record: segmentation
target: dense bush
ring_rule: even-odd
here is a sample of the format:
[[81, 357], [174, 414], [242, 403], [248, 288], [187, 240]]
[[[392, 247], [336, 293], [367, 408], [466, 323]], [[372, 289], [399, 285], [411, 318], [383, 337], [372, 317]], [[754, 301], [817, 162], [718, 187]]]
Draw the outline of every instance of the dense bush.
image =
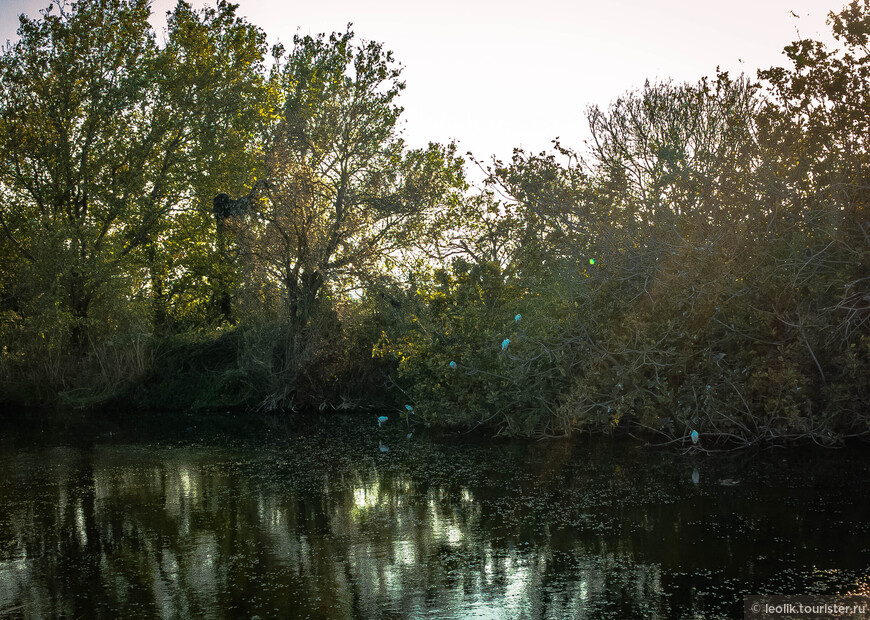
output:
[[[555, 141], [552, 151], [491, 162], [485, 184], [469, 193], [454, 144], [407, 149], [398, 129], [401, 68], [380, 43], [356, 41], [352, 33], [295, 38], [292, 50], [274, 49], [275, 65], [266, 70], [265, 33], [236, 16], [232, 4], [196, 11], [181, 3], [169, 20], [167, 42], [159, 48], [148, 30], [147, 2], [80, 2], [65, 13], [22, 22], [21, 39], [0, 56], [0, 142], [7, 153], [0, 165], [0, 399], [7, 402], [85, 407], [130, 401], [141, 407], [297, 411], [396, 407], [425, 424], [488, 428], [506, 434], [561, 435], [579, 431], [642, 432], [681, 442], [697, 429], [704, 445], [806, 438], [825, 443], [870, 432], [870, 55], [870, 0], [854, 1], [830, 20], [840, 50], [806, 39], [785, 48], [791, 65], [760, 72], [760, 83], [719, 72], [694, 84], [648, 83], [605, 107], [587, 110], [592, 139], [582, 153]], [[31, 102], [58, 102], [50, 123]], [[131, 44], [118, 49], [116, 30]]]
[[409, 313], [398, 335], [385, 335], [380, 347], [380, 354], [393, 356], [398, 360], [400, 377], [413, 404], [414, 415], [434, 424], [477, 426], [485, 425], [518, 433], [532, 433], [554, 413], [555, 402], [565, 382], [566, 346], [559, 343], [560, 319], [553, 313], [564, 310], [545, 303], [540, 291], [530, 290], [517, 282], [507, 281], [498, 265], [491, 263], [473, 265], [457, 259], [450, 270], [435, 270], [431, 281], [417, 291], [411, 302], [415, 310]]

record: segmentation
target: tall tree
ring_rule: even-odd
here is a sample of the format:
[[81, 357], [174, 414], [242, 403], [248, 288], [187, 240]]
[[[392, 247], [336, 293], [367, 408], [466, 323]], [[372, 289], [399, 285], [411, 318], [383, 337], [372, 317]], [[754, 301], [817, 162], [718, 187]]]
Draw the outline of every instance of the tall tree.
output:
[[771, 68], [758, 74], [771, 85], [772, 102], [762, 117], [761, 131], [769, 163], [771, 184], [782, 198], [780, 202], [789, 208], [807, 240], [806, 256], [800, 254], [793, 259], [801, 273], [798, 284], [805, 284], [811, 277], [817, 283], [826, 305], [831, 304], [828, 292], [834, 290], [843, 293], [836, 302], [838, 318], [835, 323], [846, 344], [855, 334], [870, 334], [870, 306], [867, 302], [870, 289], [870, 112], [870, 0], [853, 0], [841, 12], [829, 14], [829, 23], [838, 46], [832, 49], [821, 42], [802, 38], [784, 49], [791, 66]]
[[701, 240], [711, 228], [740, 222], [747, 215], [738, 211], [752, 200], [756, 188], [747, 185], [758, 165], [758, 150], [754, 133], [754, 120], [760, 104], [756, 86], [744, 78], [733, 80], [725, 73], [719, 73], [712, 82], [705, 78], [696, 84], [648, 83], [642, 89], [618, 99], [606, 112], [593, 105], [588, 112], [597, 172], [619, 187], [621, 207], [626, 225], [672, 226], [678, 219], [697, 228]]
[[170, 311], [179, 316], [189, 312], [202, 319], [217, 313], [232, 321], [232, 311], [225, 306], [237, 266], [222, 236], [213, 243], [212, 197], [221, 187], [237, 191], [262, 174], [262, 146], [276, 111], [278, 95], [266, 76], [264, 65], [266, 46], [264, 32], [236, 15], [236, 6], [220, 0], [216, 7], [194, 11], [188, 3], [181, 1], [169, 17], [167, 43], [159, 52], [154, 75], [155, 97], [150, 124], [159, 130], [160, 140], [155, 149], [152, 171], [154, 197], [149, 215], [153, 223], [144, 241], [140, 258], [148, 270], [155, 326], [165, 322]]
[[147, 103], [150, 76], [157, 53], [148, 22], [150, 12], [147, 0], [84, 0], [74, 5], [71, 14], [62, 6], [59, 14], [44, 12], [42, 19], [31, 20], [22, 15], [18, 43], [4, 50], [0, 63], [0, 139], [5, 155], [0, 166], [0, 181], [5, 189], [0, 211], [0, 225], [6, 243], [10, 245], [23, 268], [20, 272], [29, 302], [51, 306], [55, 304], [69, 317], [68, 325], [73, 343], [80, 348], [87, 344], [88, 320], [92, 304], [118, 269], [118, 259], [141, 241], [148, 226], [146, 178], [141, 174], [150, 153], [152, 136], [142, 130], [141, 118]]
[[414, 244], [415, 238], [433, 219], [434, 214], [463, 182], [462, 161], [455, 153], [455, 146], [432, 144], [423, 149], [407, 149], [396, 125], [402, 110], [395, 101], [405, 86], [392, 55], [376, 42], [357, 43], [351, 30], [343, 34], [297, 37], [280, 75], [285, 98], [282, 116], [266, 157], [269, 183], [262, 200], [245, 227], [245, 239], [254, 263], [261, 266], [268, 279], [279, 287], [291, 320], [303, 326], [311, 317], [327, 286], [342, 288], [359, 286], [376, 270], [389, 270], [402, 253]]
[[[235, 16], [235, 7], [225, 2], [198, 12], [180, 1], [168, 22], [168, 43], [158, 49], [148, 22], [150, 10], [147, 0], [83, 0], [57, 13], [45, 11], [41, 19], [21, 18], [20, 41], [5, 50], [0, 61], [0, 141], [6, 153], [0, 168], [4, 199], [0, 209], [0, 232], [18, 264], [17, 306], [32, 317], [49, 308], [58, 308], [61, 332], [68, 331], [73, 346], [82, 350], [89, 342], [89, 331], [106, 322], [106, 313], [123, 314], [126, 301], [143, 293], [150, 301], [152, 323], [158, 327], [165, 323], [169, 304], [190, 281], [209, 277], [210, 199], [216, 187], [244, 183], [255, 174], [255, 137], [269, 115], [262, 103], [268, 99], [262, 62], [265, 51], [265, 34]], [[102, 315], [98, 322], [92, 312], [99, 301]]]

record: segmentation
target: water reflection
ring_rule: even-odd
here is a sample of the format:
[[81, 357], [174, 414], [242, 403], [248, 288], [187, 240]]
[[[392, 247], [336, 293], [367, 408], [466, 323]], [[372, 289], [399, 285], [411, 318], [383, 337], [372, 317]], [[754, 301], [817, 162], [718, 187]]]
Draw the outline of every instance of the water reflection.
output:
[[[703, 469], [671, 454], [640, 450], [633, 446], [558, 442], [536, 445], [411, 443], [403, 433], [386, 453], [385, 442], [320, 434], [265, 448], [261, 446], [98, 446], [31, 451], [6, 448], [0, 457], [0, 612], [11, 617], [176, 617], [449, 618], [724, 617], [738, 615], [743, 594], [763, 592], [866, 592], [869, 562], [867, 509], [852, 496], [869, 479], [866, 457], [855, 451], [785, 463], [757, 455], [752, 459], [705, 462]], [[717, 484], [725, 479], [742, 480], [737, 487]]]

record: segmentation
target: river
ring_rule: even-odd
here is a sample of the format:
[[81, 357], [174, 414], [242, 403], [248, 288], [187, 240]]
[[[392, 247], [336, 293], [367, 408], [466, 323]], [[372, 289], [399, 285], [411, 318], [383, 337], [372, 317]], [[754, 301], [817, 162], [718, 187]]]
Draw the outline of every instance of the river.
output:
[[866, 444], [835, 450], [808, 447], [711, 455], [647, 447], [636, 441], [596, 437], [565, 441], [506, 441], [459, 435], [431, 438], [395, 424], [379, 430], [374, 419], [324, 418], [303, 428], [242, 436], [237, 433], [202, 435], [192, 428], [149, 440], [113, 433], [76, 441], [7, 436], [0, 445], [0, 618], [188, 618], [701, 618], [742, 617], [743, 595], [765, 593], [870, 594], [870, 450]]

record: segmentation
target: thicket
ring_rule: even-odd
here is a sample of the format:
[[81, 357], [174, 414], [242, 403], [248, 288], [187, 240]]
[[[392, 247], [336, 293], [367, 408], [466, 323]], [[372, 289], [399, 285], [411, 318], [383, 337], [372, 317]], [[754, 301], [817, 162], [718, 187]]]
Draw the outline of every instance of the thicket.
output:
[[681, 442], [697, 429], [703, 445], [806, 438], [827, 443], [870, 432], [870, 218], [868, 214], [870, 110], [870, 0], [855, 1], [829, 18], [838, 49], [805, 39], [785, 48], [789, 66], [760, 71], [757, 82], [719, 72], [694, 84], [648, 83], [604, 108], [587, 109], [591, 141], [581, 152], [555, 141], [551, 151], [534, 155], [517, 149], [510, 161], [477, 162], [488, 174], [482, 187], [466, 186], [463, 161], [452, 144], [409, 149], [398, 130], [401, 69], [381, 44], [357, 41], [352, 32], [296, 38], [292, 49], [266, 49], [264, 35], [225, 3], [196, 12], [182, 1], [170, 17], [165, 44], [156, 45], [145, 1], [89, 0], [21, 23], [20, 38], [0, 58], [0, 234], [0, 399], [15, 404], [283, 411], [392, 408], [419, 422], [538, 436], [627, 429]]

